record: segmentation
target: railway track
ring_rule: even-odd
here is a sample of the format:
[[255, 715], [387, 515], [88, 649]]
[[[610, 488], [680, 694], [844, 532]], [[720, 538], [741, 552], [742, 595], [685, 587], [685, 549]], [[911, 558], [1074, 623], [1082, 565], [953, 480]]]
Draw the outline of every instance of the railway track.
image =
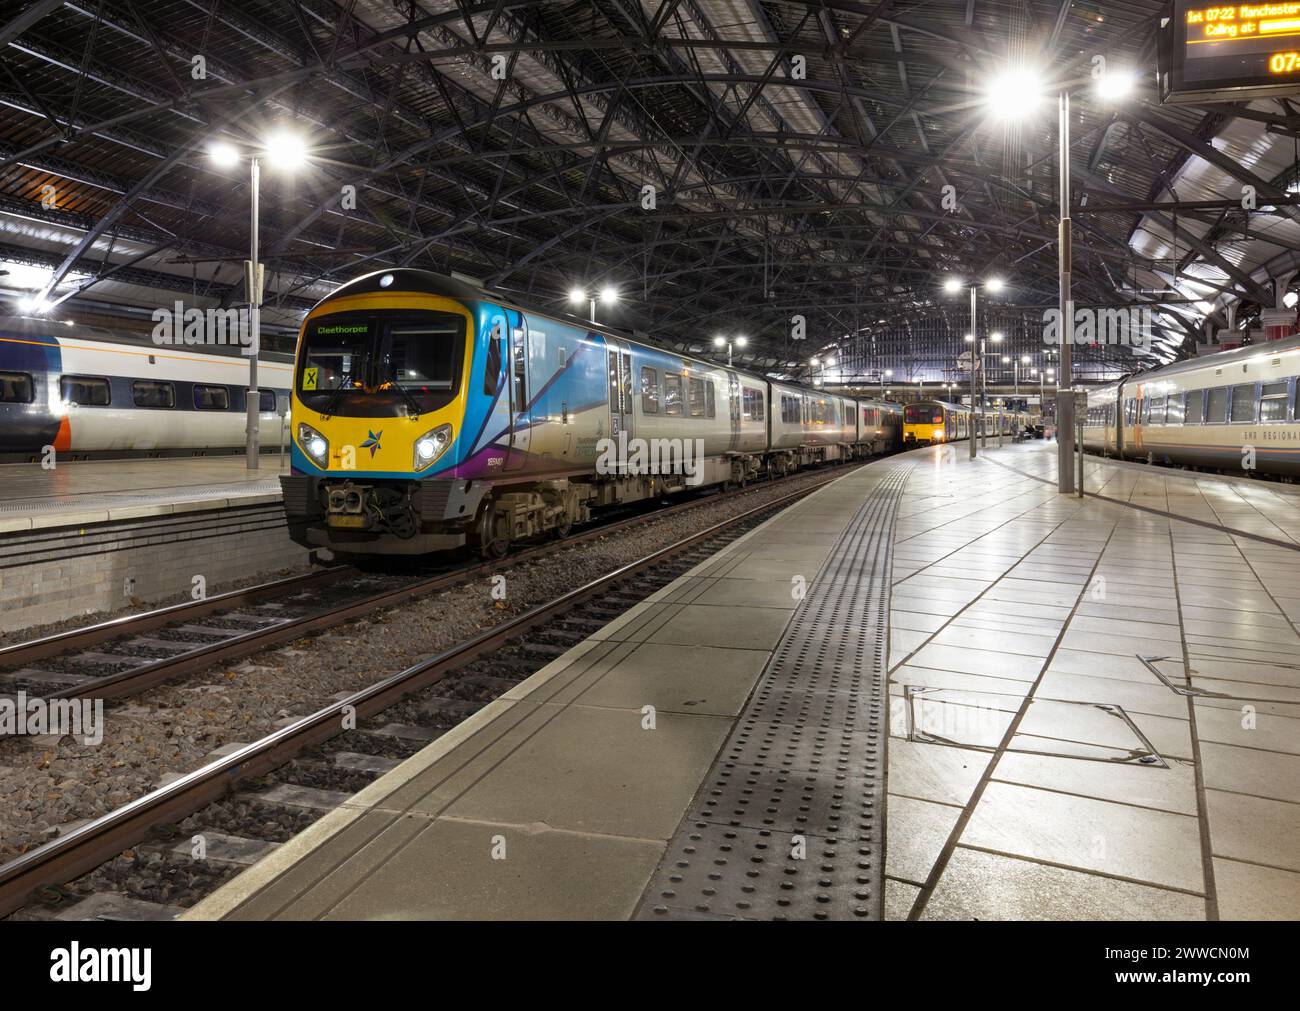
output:
[[651, 520], [670, 516], [747, 493], [744, 489], [701, 497], [593, 525], [562, 540], [533, 545], [497, 561], [440, 566], [431, 574], [400, 575], [365, 573], [347, 565], [277, 580], [203, 599], [131, 615], [0, 649], [0, 693], [24, 692], [50, 700], [92, 698], [113, 700], [337, 626], [357, 618], [500, 571]]
[[[72, 899], [66, 919], [168, 917], [177, 898], [187, 906], [418, 749], [746, 531], [841, 474], [842, 469], [686, 537], [324, 707], [0, 866], [0, 916], [25, 908], [39, 890], [38, 902], [23, 916], [52, 918]], [[191, 854], [191, 840], [201, 836], [215, 847], [199, 861]], [[473, 571], [499, 568], [525, 558], [527, 552]], [[74, 880], [93, 871], [100, 880], [85, 887]], [[326, 743], [346, 734], [345, 749]], [[580, 536], [598, 536], [612, 531], [607, 527]], [[464, 571], [433, 578], [466, 578]], [[259, 826], [251, 835], [243, 826]]]

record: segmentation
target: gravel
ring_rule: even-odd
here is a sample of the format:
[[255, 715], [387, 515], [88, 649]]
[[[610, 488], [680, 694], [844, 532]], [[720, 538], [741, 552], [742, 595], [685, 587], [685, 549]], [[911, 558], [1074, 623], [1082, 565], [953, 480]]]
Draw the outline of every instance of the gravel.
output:
[[[504, 560], [499, 571], [506, 576], [507, 599], [495, 600], [488, 577], [365, 616], [347, 624], [156, 689], [147, 696], [105, 703], [103, 742], [89, 747], [74, 738], [0, 738], [0, 862], [14, 857], [58, 835], [60, 827], [102, 815], [156, 787], [163, 775], [197, 769], [211, 751], [232, 742], [252, 742], [288, 718], [309, 714], [339, 694], [356, 691], [533, 607], [702, 529], [822, 478], [816, 471], [773, 484], [760, 484], [735, 497], [709, 502], [684, 513], [650, 519], [639, 525], [520, 564]], [[226, 820], [218, 831], [274, 839], [259, 823], [270, 820], [291, 836], [301, 818], [234, 800], [218, 805]], [[405, 748], [391, 739], [378, 746], [368, 734], [347, 735], [346, 751], [392, 754]], [[181, 905], [190, 893], [206, 893], [209, 884], [176, 879], [163, 901]], [[139, 873], [137, 853], [97, 872], [128, 883]], [[457, 688], [457, 696], [483, 702], [500, 691], [487, 680], [480, 687]], [[399, 706], [384, 718], [416, 722], [415, 714]], [[335, 774], [321, 773], [322, 785]]]

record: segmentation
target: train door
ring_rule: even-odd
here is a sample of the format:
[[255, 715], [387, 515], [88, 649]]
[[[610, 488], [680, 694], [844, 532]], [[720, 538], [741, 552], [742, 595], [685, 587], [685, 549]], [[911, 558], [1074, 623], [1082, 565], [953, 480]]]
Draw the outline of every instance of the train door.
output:
[[633, 436], [632, 391], [632, 362], [630, 353], [622, 343], [606, 337], [607, 355], [607, 376], [611, 425], [610, 430], [612, 439], [617, 439], [622, 431], [630, 441]]
[[740, 381], [738, 375], [734, 373], [728, 373], [729, 389], [729, 409], [731, 437], [730, 445], [733, 450], [738, 449], [740, 444], [741, 420], [741, 394]]
[[527, 459], [531, 437], [528, 372], [528, 334], [526, 318], [520, 313], [509, 330], [509, 358], [510, 372], [508, 377], [511, 417], [508, 448], [504, 469], [508, 471], [523, 469]]

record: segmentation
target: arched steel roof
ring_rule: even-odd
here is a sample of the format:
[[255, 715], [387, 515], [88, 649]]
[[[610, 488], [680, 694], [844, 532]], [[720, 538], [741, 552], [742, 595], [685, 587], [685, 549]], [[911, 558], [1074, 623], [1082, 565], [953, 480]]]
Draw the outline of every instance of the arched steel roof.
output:
[[[373, 270], [405, 265], [474, 278], [518, 303], [565, 313], [569, 288], [617, 287], [620, 302], [601, 319], [685, 351], [710, 353], [715, 334], [748, 336], [737, 360], [785, 375], [807, 375], [809, 359], [834, 347], [841, 381], [874, 382], [891, 363], [902, 378], [950, 375], [969, 326], [964, 299], [943, 296], [942, 278], [1004, 276], [1009, 290], [989, 307], [988, 324], [1011, 334], [1010, 351], [1043, 354], [1035, 323], [1057, 297], [1056, 117], [1052, 106], [1010, 128], [990, 120], [981, 98], [984, 82], [1008, 66], [1038, 66], [1051, 84], [1074, 87], [1075, 299], [1082, 306], [1155, 305], [1159, 326], [1145, 359], [1124, 348], [1080, 348], [1080, 369], [1102, 375], [1188, 354], [1207, 330], [1252, 318], [1300, 266], [1300, 215], [1293, 193], [1300, 114], [1290, 100], [1161, 107], [1151, 85], [1158, 23], [1168, 5], [1152, 0], [548, 0], [544, 2], [371, 0], [35, 0], [0, 19], [0, 258], [11, 270], [0, 289], [26, 290], [25, 269], [69, 305], [145, 307], [179, 297], [226, 304], [243, 299], [240, 263], [248, 250], [248, 183], [241, 171], [216, 169], [205, 153], [215, 139], [256, 146], [274, 129], [293, 128], [310, 141], [312, 162], [293, 176], [264, 167], [260, 245], [268, 269], [266, 322], [289, 327], [336, 284]], [[1111, 107], [1093, 100], [1085, 85], [1096, 55], [1144, 75], [1134, 100]], [[1260, 209], [1234, 207], [1244, 184], [1258, 188]], [[805, 318], [806, 339], [792, 340], [793, 317]]]

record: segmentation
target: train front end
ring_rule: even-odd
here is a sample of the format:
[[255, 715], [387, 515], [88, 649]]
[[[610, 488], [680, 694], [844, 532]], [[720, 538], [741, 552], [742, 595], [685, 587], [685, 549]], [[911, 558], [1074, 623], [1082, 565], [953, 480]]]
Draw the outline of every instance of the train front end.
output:
[[314, 307], [305, 319], [295, 354], [292, 396], [292, 474], [281, 479], [290, 533], [299, 544], [340, 554], [416, 554], [457, 547], [466, 540], [462, 527], [475, 515], [470, 483], [453, 479], [466, 447], [483, 423], [486, 406], [468, 394], [475, 361], [476, 315], [484, 309], [475, 289], [421, 271], [395, 270], [367, 275], [346, 284]]
[[927, 446], [933, 443], [943, 443], [946, 438], [945, 407], [939, 403], [923, 402], [905, 406], [904, 411], [903, 437], [904, 445], [910, 447]]

